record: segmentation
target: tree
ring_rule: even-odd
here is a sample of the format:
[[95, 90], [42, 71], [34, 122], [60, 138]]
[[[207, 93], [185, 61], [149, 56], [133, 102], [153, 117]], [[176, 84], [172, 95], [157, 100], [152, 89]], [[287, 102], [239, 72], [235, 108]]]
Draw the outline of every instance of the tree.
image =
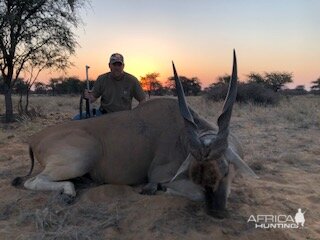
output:
[[247, 74], [248, 82], [251, 83], [265, 84], [265, 80], [263, 76], [261, 74], [253, 72], [251, 72], [248, 76]]
[[[194, 77], [190, 79], [184, 76], [181, 76], [179, 77], [183, 87], [185, 95], [198, 95], [201, 91], [201, 84], [200, 80], [196, 77]], [[174, 77], [169, 77], [166, 85], [169, 88], [176, 94], [175, 90], [175, 86]]]
[[22, 94], [26, 91], [28, 86], [27, 85], [26, 81], [24, 79], [20, 78], [18, 78], [12, 90], [13, 90], [13, 93], [18, 94]]
[[62, 78], [51, 78], [48, 85], [47, 86], [47, 87], [49, 91], [51, 90], [53, 96], [55, 96], [56, 92], [56, 86], [60, 83], [58, 82], [62, 82]]
[[71, 77], [64, 79], [57, 87], [58, 92], [64, 94], [78, 94], [81, 92], [82, 88], [82, 82], [76, 77]]
[[28, 86], [27, 81], [26, 81], [22, 79], [18, 78], [14, 85], [13, 92], [18, 93], [20, 98], [19, 99], [18, 106], [18, 110], [19, 114], [23, 114], [24, 110], [22, 102], [22, 98], [24, 94], [28, 91]]
[[308, 91], [306, 90], [304, 85], [298, 85], [295, 87], [296, 88], [292, 90], [293, 95], [303, 95], [308, 93]]
[[210, 91], [210, 89], [216, 87], [216, 86], [220, 86], [225, 88], [225, 85], [227, 90], [228, 88], [228, 87], [231, 77], [231, 75], [227, 74], [222, 75], [224, 76], [218, 76], [216, 82], [211, 83], [209, 86], [204, 89], [205, 93], [206, 91]]
[[[26, 64], [25, 72], [27, 73], [28, 77], [25, 81], [26, 89], [20, 93], [19, 110], [19, 115], [24, 114], [28, 115], [29, 113], [29, 108], [28, 110], [29, 102], [29, 94], [31, 89], [38, 77], [41, 71], [45, 68], [46, 68], [48, 63], [52, 61], [50, 60], [49, 59], [46, 63], [40, 64], [39, 65], [39, 61], [35, 61], [30, 64]], [[22, 103], [22, 98], [25, 93], [26, 97], [25, 105], [23, 108]]]
[[[62, 78], [63, 77], [55, 78], [51, 78], [48, 85], [46, 85], [47, 91], [52, 93], [53, 96], [57, 94], [78, 94], [83, 92], [86, 87], [86, 81], [81, 81], [78, 77], [72, 76], [74, 77]], [[93, 80], [89, 80], [90, 89], [92, 89], [93, 84], [94, 86], [94, 82]]]
[[227, 74], [226, 74], [222, 76], [218, 76], [217, 78], [217, 82], [216, 82], [212, 84], [213, 86], [218, 85], [223, 85], [227, 84], [228, 85], [231, 78], [231, 75]]
[[306, 90], [305, 91], [305, 86], [303, 85], [297, 85], [295, 88], [296, 91], [300, 91], [305, 92]]
[[73, 30], [79, 24], [79, 18], [76, 10], [83, 5], [83, 0], [0, 0], [0, 70], [3, 78], [4, 84], [6, 115], [6, 122], [12, 121], [13, 117], [13, 111], [11, 93], [12, 95], [12, 89], [21, 72], [29, 69], [37, 69], [37, 71], [48, 68], [66, 69], [70, 65], [69, 58], [75, 52], [75, 48], [77, 44]]
[[162, 85], [158, 79], [157, 79], [160, 75], [159, 73], [153, 72], [155, 73], [150, 73], [140, 78], [140, 82], [142, 87], [145, 92], [146, 90], [149, 96], [149, 99], [151, 94], [154, 95], [163, 95], [164, 91], [164, 89]]
[[43, 94], [47, 93], [47, 87], [44, 83], [40, 82], [36, 82], [35, 84], [35, 88], [34, 92], [37, 94]]
[[265, 80], [268, 87], [269, 87], [276, 92], [278, 92], [286, 83], [290, 83], [293, 82], [292, 77], [293, 77], [292, 73], [284, 72], [273, 72], [267, 73], [266, 71], [265, 76]]
[[311, 87], [312, 90], [316, 91], [320, 91], [320, 77], [316, 80], [311, 82], [313, 85]]
[[292, 73], [284, 72], [265, 72], [264, 75], [258, 74], [260, 73], [251, 72], [247, 77], [247, 81], [250, 83], [254, 83], [261, 84], [271, 89], [276, 92], [280, 91], [285, 84], [293, 81], [292, 78], [293, 77]]

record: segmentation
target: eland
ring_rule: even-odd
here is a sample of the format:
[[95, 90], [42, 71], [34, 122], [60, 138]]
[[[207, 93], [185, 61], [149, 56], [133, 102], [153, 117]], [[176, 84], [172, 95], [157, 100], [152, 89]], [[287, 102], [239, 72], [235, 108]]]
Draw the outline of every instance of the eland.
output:
[[[243, 151], [240, 144], [235, 136], [229, 132], [229, 126], [233, 105], [236, 99], [237, 89], [237, 66], [235, 50], [233, 56], [233, 68], [227, 96], [216, 126], [208, 122], [187, 105], [183, 89], [173, 62], [172, 62], [178, 100], [171, 98], [160, 98], [150, 100], [129, 111], [116, 112], [99, 117], [78, 121], [74, 121], [46, 128], [30, 138], [29, 145], [29, 151], [32, 165], [29, 174], [24, 177], [18, 177], [12, 182], [16, 186], [26, 179], [24, 187], [33, 190], [54, 190], [61, 191], [67, 202], [71, 202], [76, 196], [74, 184], [68, 180], [88, 174], [97, 183], [136, 185], [145, 184], [141, 189], [142, 194], [155, 194], [157, 190], [162, 189], [168, 193], [183, 196], [195, 201], [205, 201], [208, 214], [219, 218], [224, 217], [228, 214], [226, 206], [231, 183], [237, 171], [244, 173], [250, 176], [257, 177], [247, 164], [243, 160]], [[31, 178], [27, 179], [31, 175], [35, 158], [43, 168], [42, 172]]]

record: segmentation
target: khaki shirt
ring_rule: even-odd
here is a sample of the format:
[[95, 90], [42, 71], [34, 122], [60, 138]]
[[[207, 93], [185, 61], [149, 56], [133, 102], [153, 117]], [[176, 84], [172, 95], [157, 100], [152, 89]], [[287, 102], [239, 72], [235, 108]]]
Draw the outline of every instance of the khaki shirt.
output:
[[94, 85], [93, 92], [93, 97], [97, 98], [101, 97], [101, 107], [107, 112], [113, 112], [127, 110], [131, 110], [132, 106], [132, 99], [133, 97], [140, 102], [145, 99], [145, 94], [141, 87], [139, 82], [137, 78], [132, 75], [125, 72], [118, 80], [112, 77], [110, 72], [108, 72], [99, 76], [96, 81]]

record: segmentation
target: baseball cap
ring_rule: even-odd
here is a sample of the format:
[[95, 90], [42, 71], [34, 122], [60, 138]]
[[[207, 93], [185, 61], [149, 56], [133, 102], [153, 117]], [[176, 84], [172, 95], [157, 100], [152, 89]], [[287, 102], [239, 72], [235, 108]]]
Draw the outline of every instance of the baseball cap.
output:
[[122, 63], [122, 64], [124, 63], [124, 59], [122, 55], [118, 53], [114, 53], [110, 56], [110, 60], [109, 63], [112, 64], [118, 62]]

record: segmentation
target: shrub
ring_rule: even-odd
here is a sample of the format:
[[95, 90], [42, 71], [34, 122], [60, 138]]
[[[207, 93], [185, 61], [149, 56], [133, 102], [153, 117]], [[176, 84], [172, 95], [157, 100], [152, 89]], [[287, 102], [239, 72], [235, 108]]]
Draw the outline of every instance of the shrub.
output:
[[294, 89], [285, 89], [280, 91], [282, 95], [289, 96], [301, 95], [305, 95], [308, 94], [308, 91], [305, 90], [305, 86], [303, 85], [299, 85]]
[[320, 90], [312, 90], [311, 89], [310, 94], [319, 95], [320, 95]]
[[210, 87], [205, 89], [205, 95], [207, 99], [214, 101], [219, 101], [223, 100], [226, 96], [228, 89], [228, 85], [226, 84], [218, 84], [220, 85], [210, 86]]
[[279, 103], [279, 98], [280, 98], [279, 94], [268, 88], [260, 84], [254, 83], [248, 83], [244, 84], [240, 84], [238, 88], [237, 101], [242, 102], [246, 102], [244, 103], [251, 102], [256, 104], [269, 105], [274, 105]]
[[[237, 98], [238, 102], [246, 103], [251, 102], [256, 104], [267, 105], [274, 105], [279, 103], [279, 98], [280, 98], [279, 94], [275, 92], [261, 84], [255, 83], [242, 83], [238, 85]], [[206, 90], [205, 94], [208, 99], [214, 101], [220, 101], [225, 99], [229, 87], [225, 84], [221, 85], [212, 86]]]

